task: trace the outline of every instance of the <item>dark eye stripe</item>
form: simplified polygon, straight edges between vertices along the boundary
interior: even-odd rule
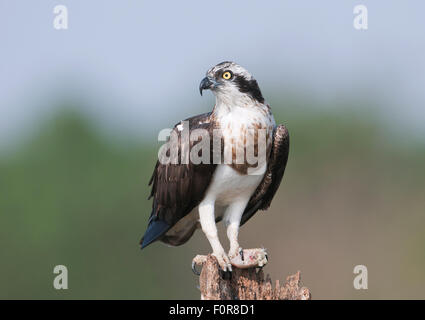
[[[255,79],[249,80],[248,80],[242,76],[238,75],[236,75],[234,80],[236,83],[239,89],[239,91],[248,94],[254,99],[261,103],[264,103],[264,99],[261,92],[257,82]]]

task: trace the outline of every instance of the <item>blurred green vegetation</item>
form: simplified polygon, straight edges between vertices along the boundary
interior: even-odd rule
[[[170,248],[157,243],[140,252],[138,243],[145,229],[151,203],[146,199],[149,192],[147,184],[156,159],[157,144],[150,141],[134,142],[118,145],[110,141],[97,131],[92,123],[76,112],[64,111],[43,125],[33,137],[16,151],[0,158],[0,298],[113,299],[198,298],[197,279],[190,271],[191,258],[196,254],[210,251],[207,242],[199,232],[184,247]],[[272,105],[289,105],[284,111],[274,109],[276,121],[288,125],[291,137],[291,153],[284,181],[268,213],[260,213],[240,232],[244,247],[265,245],[271,253],[271,264],[266,268],[276,280],[300,268],[315,298],[425,298],[424,218],[425,170],[425,148],[422,142],[405,141],[380,123],[378,116],[364,111],[348,113],[329,108],[327,112],[272,101]],[[365,264],[369,267],[370,291],[360,294],[352,288],[352,270],[355,264]],[[53,287],[53,267],[61,263],[69,268],[69,290],[56,291]],[[171,125],[177,119],[169,119]]]

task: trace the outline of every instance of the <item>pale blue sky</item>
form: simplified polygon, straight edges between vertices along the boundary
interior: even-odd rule
[[[204,112],[212,107],[213,99],[211,95],[201,98],[197,90],[199,82],[209,67],[224,60],[234,60],[249,69],[259,81],[266,98],[274,92],[301,92],[310,99],[327,102],[345,95],[357,96],[367,94],[381,101],[380,112],[410,130],[425,134],[425,1],[380,0],[366,1],[337,0],[307,1],[298,0],[284,1],[172,1],[164,2],[125,0],[116,1],[84,0],[0,0],[0,145],[12,141],[50,111],[56,99],[64,94],[75,96],[89,102],[87,113],[111,128],[142,134],[152,131],[152,127],[168,126],[196,111]],[[369,11],[369,30],[359,32],[352,27],[353,7],[358,4],[366,4]],[[58,4],[67,5],[69,12],[69,30],[59,32],[53,28],[53,7]]]

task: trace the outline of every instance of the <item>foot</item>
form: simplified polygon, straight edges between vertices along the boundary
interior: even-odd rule
[[[232,271],[232,268],[229,257],[228,257],[224,251],[225,250],[221,250],[221,251],[212,252],[214,253],[211,255],[215,256],[222,270],[226,272],[227,271]]]
[[[197,265],[201,265],[202,266],[206,263],[207,259],[207,255],[198,255],[194,257],[192,261],[192,270],[195,275],[200,276],[201,272],[196,268]],[[222,268],[224,267],[220,266],[223,270],[220,270],[221,277],[226,280],[231,278],[231,271],[232,271],[231,266],[230,264],[230,268],[226,266],[227,271]]]
[[[262,268],[268,261],[267,251],[263,248],[249,249],[242,250],[241,248],[238,248],[238,253],[229,260],[225,260],[226,258],[229,259],[224,253],[220,255],[221,259],[224,263],[219,262],[220,266],[223,270],[228,272],[232,270],[232,266],[228,267],[228,263],[225,261],[230,261],[231,265],[241,269],[258,267]],[[200,272],[196,269],[196,265],[203,265],[207,259],[207,255],[197,255],[192,261],[192,270],[196,275],[200,275]],[[218,262],[219,260],[216,255],[213,254],[216,258]],[[223,268],[226,267],[226,269]]]
[[[228,256],[231,260],[235,258],[239,255],[241,255],[243,261],[243,249],[238,245],[236,246],[231,246],[230,250],[229,251]]]

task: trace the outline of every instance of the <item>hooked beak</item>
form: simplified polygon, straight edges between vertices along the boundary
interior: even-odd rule
[[[202,97],[202,91],[206,89],[210,89],[212,88],[214,84],[210,79],[209,77],[204,77],[206,78],[203,78],[199,86],[199,90]]]

